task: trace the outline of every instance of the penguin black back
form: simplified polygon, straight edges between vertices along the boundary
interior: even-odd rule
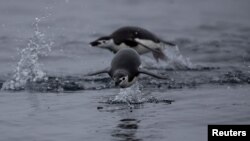
[[[128,48],[118,51],[117,53],[114,57],[111,63],[111,68],[110,72],[112,75],[115,70],[124,69],[128,71],[132,76],[137,76],[139,74],[138,70],[140,65],[141,65],[140,57],[138,53],[135,50]]]
[[[160,41],[160,39],[156,36],[147,30],[139,27],[125,26],[127,27],[124,27],[120,28],[111,34],[110,37],[112,37],[114,40],[115,44],[119,45],[123,42],[127,42],[129,45],[129,40],[133,40],[132,41],[136,38],[150,40],[156,43],[159,43]],[[131,42],[130,46],[135,46],[138,45],[133,43],[135,42]]]

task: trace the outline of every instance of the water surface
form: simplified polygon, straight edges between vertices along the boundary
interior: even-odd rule
[[[193,140],[207,140],[207,124],[249,124],[250,76],[250,19],[249,14],[250,4],[248,0],[212,0],[208,1],[202,0],[160,0],[154,1],[146,0],[108,0],[104,1],[90,0],[67,0],[63,1],[57,0],[48,1],[30,0],[25,0],[21,2],[14,0],[1,0],[0,11],[0,85],[3,89],[0,93],[0,140],[54,140],[108,140]],[[129,107],[127,103],[109,102],[122,92],[115,87],[107,74],[94,77],[85,77],[84,74],[107,67],[114,54],[104,50],[89,47],[88,43],[100,36],[109,34],[119,27],[128,25],[144,27],[167,40],[174,41],[179,47],[182,57],[176,58],[177,63],[184,60],[184,65],[179,66],[174,62],[169,64],[161,63],[157,64],[151,59],[151,53],[142,57],[145,69],[161,74],[170,76],[170,80],[158,80],[141,74],[135,93],[140,93],[146,100],[141,103],[132,103]]]

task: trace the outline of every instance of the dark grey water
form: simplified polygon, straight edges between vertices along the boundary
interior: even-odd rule
[[[250,4],[249,0],[212,0],[208,1],[202,0],[158,0],[154,1],[146,0],[108,0],[104,1],[90,0],[83,1],[79,0],[46,0],[42,1],[36,0],[1,0],[0,11],[0,85],[2,89],[0,93],[0,140],[185,140],[206,140],[206,124],[216,124],[220,123],[229,124],[236,123],[249,124],[250,56],[250,18],[249,14]],[[158,80],[142,75],[136,87],[125,91],[115,88],[109,77],[105,75],[93,77],[83,77],[86,73],[107,67],[114,54],[107,51],[89,47],[87,43],[100,36],[108,34],[119,27],[128,25],[139,26],[147,29],[167,40],[174,41],[178,46],[182,56],[173,56],[173,62],[155,64],[150,54],[142,57],[145,69],[158,73],[170,75],[171,80]],[[131,103],[130,107],[125,103],[115,101],[119,99],[123,99],[127,100]],[[132,100],[136,94],[137,104],[133,104]]]

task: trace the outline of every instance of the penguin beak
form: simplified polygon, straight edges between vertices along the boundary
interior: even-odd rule
[[[115,86],[119,86],[119,85],[121,81],[122,80],[117,80],[119,81],[115,81]]]
[[[98,46],[100,43],[98,41],[94,41],[89,43],[92,47]]]
[[[115,81],[115,86],[119,86],[121,82],[122,81],[118,78],[114,78],[113,80]]]

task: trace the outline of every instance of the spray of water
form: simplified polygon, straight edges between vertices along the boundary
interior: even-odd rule
[[[195,66],[190,62],[189,58],[184,57],[179,50],[178,46],[170,47],[166,45],[163,45],[164,51],[163,49],[165,56],[166,54],[167,60],[162,61],[162,60],[157,63],[154,62],[156,61],[148,57],[146,57],[142,60],[145,60],[143,65],[147,67],[148,66],[155,68],[162,69],[168,69],[166,68],[175,69],[187,69],[192,68]]]
[[[119,104],[126,105],[130,111],[131,113],[132,111],[132,109],[136,108],[141,105],[145,103],[161,103],[170,104],[175,101],[171,100],[165,99],[159,99],[153,96],[151,96],[142,92],[141,90],[141,86],[138,81],[135,84],[128,88],[122,89],[120,89],[119,93],[114,97],[110,98],[106,101],[100,103],[113,104]],[[120,107],[115,107],[115,109],[111,108],[112,109],[108,108],[110,110],[117,110],[122,108]]]
[[[144,102],[145,100],[145,98],[143,98],[143,94],[141,90],[140,91],[140,86],[138,82],[135,83],[135,84],[130,87],[124,89],[120,89],[120,92],[112,99],[110,99],[110,103],[127,103],[128,105],[133,104],[139,104]]]
[[[34,33],[33,37],[29,39],[26,47],[22,49],[19,50],[20,58],[19,62],[18,62],[13,75],[12,79],[9,80],[4,83],[1,89],[4,90],[21,90],[26,88],[28,84],[33,83],[47,79],[46,78],[46,73],[41,69],[41,65],[39,62],[39,57],[43,56],[47,56],[50,51],[51,51],[51,47],[54,43],[51,41],[46,40],[45,35],[45,34],[40,31],[39,26],[41,19],[37,18],[36,17],[34,24]]]

